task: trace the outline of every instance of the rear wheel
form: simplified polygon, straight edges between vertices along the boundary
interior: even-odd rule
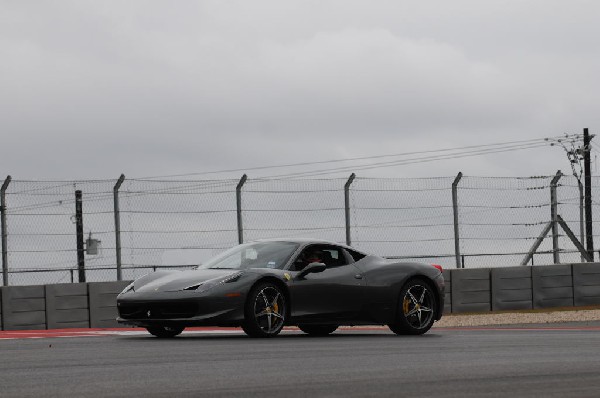
[[[330,334],[334,332],[338,327],[338,325],[298,325],[299,329],[305,333],[314,336],[325,336]]]
[[[177,326],[151,326],[146,328],[150,334],[160,338],[172,338],[182,333],[182,331],[186,328]]]
[[[435,320],[435,316],[437,305],[434,293],[428,283],[420,279],[413,279],[406,283],[401,290],[400,295],[399,305],[396,322],[387,326],[395,333],[402,335],[418,335],[426,333],[432,326]]]
[[[252,337],[273,337],[280,333],[286,320],[287,306],[285,296],[281,288],[274,284],[269,282],[264,282],[255,286],[249,294],[245,307],[245,320],[242,326],[245,333]]]

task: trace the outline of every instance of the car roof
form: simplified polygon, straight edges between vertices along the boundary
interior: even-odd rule
[[[324,244],[333,245],[341,247],[359,252],[365,254],[365,253],[360,250],[354,248],[350,246],[336,242],[311,238],[305,238],[299,237],[301,238],[279,238],[261,239],[253,241],[255,242],[288,242],[297,243],[302,245],[317,244]]]

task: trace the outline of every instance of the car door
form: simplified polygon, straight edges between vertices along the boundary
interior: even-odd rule
[[[349,262],[342,248],[331,245],[312,245],[303,251],[297,258],[301,258],[307,250],[319,249],[328,256],[322,262],[326,264],[326,268],[323,272],[311,273],[299,278],[300,270],[291,272],[292,278],[289,284],[291,300],[291,307],[292,317],[299,322],[305,321],[316,322],[320,320],[324,321],[339,320],[351,320],[356,318],[362,308],[364,285],[364,280],[359,269]]]

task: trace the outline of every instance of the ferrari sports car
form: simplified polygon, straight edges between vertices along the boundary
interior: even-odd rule
[[[254,242],[233,247],[193,270],[181,271],[159,271],[148,274],[134,281],[119,294],[117,301],[120,323],[143,327],[155,336],[164,338],[177,336],[188,326],[241,326],[248,335],[254,337],[274,337],[287,325],[293,325],[309,335],[328,335],[342,325],[386,325],[397,334],[419,335],[427,332],[437,320],[441,319],[444,303],[444,281],[441,266],[407,262],[395,262],[335,243],[312,240],[290,240],[280,239]]]

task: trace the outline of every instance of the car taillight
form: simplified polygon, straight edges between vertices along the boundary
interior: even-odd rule
[[[441,272],[443,272],[443,269],[441,265],[433,264],[431,265],[436,268]]]

